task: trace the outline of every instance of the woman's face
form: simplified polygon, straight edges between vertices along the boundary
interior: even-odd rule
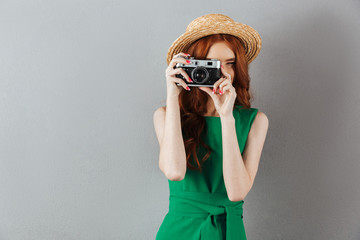
[[[234,75],[234,69],[235,55],[233,51],[223,42],[218,42],[213,44],[210,48],[207,57],[206,55],[206,59],[210,59],[214,58],[215,59],[219,59],[224,67],[224,70],[230,74],[231,74],[231,80],[233,83]]]

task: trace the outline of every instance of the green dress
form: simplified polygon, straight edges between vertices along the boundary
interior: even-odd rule
[[[221,117],[205,116],[206,123],[206,127],[201,136],[202,140],[213,150],[210,156],[203,165],[203,173],[187,168],[185,178],[180,181],[174,181],[168,180],[170,193],[169,200],[169,210],[159,228],[155,240],[247,240],[243,220],[243,206],[244,200],[233,202],[228,199],[223,177],[222,164],[222,146],[221,123]],[[253,121],[259,109],[254,108],[246,109],[239,105],[235,105],[233,113],[237,137],[241,154],[243,153],[247,138]],[[207,151],[202,145],[196,153],[200,161]]]

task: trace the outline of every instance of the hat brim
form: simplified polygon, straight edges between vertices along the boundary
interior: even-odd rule
[[[243,43],[245,50],[245,54],[249,64],[254,60],[259,53],[262,45],[261,37],[257,31],[251,27],[245,24],[237,22],[232,23],[227,23],[220,26],[216,26],[199,30],[186,32],[176,39],[172,44],[168,50],[167,57],[167,64],[169,65],[174,55],[178,54],[188,47],[192,43],[201,38],[209,35],[222,33],[232,35],[236,37]]]

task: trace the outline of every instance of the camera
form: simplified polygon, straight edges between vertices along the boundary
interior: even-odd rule
[[[184,57],[192,62],[189,64],[177,63],[174,69],[181,67],[188,75],[193,81],[193,83],[187,82],[185,78],[180,74],[176,74],[175,76],[184,80],[188,86],[199,86],[212,87],[215,82],[221,77],[221,64],[220,60],[216,59],[207,60],[195,59],[193,57],[187,58],[189,57]],[[181,86],[181,84],[177,83],[178,86]]]

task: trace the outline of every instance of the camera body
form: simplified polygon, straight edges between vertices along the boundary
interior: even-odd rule
[[[193,83],[187,82],[185,78],[180,74],[176,74],[175,76],[184,80],[188,86],[199,86],[212,87],[215,82],[221,77],[221,64],[220,60],[216,59],[207,60],[195,59],[193,57],[187,58],[189,57],[184,57],[192,62],[189,64],[177,63],[174,69],[182,67],[185,71],[193,81]],[[181,86],[181,84],[177,83],[178,86]]]

